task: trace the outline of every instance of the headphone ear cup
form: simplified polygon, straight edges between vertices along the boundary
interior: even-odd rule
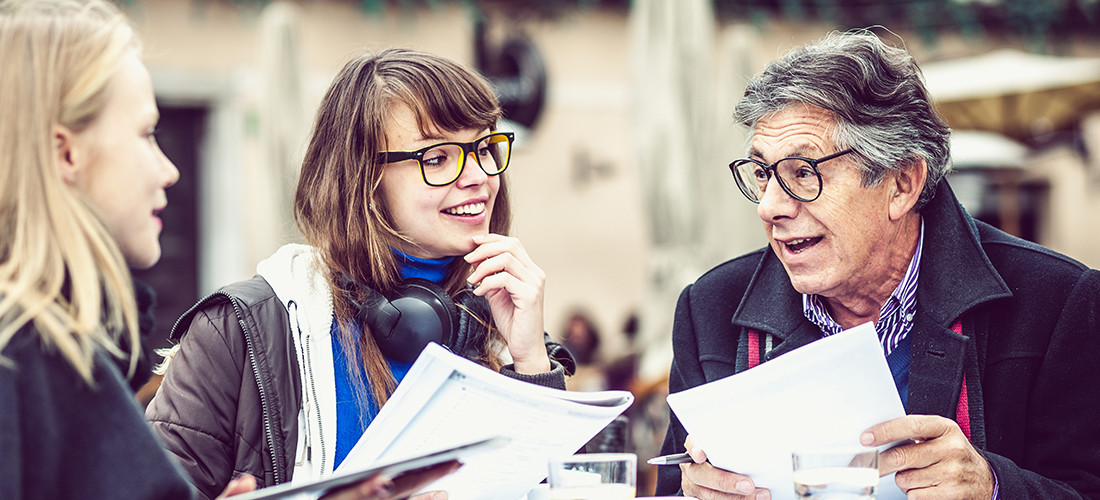
[[[370,327],[376,343],[385,355],[400,362],[412,363],[429,342],[436,342],[449,347],[454,344],[457,328],[457,310],[451,297],[439,286],[431,281],[413,278],[403,281],[388,298],[388,305],[398,311],[399,317],[391,328],[374,328],[374,318],[369,315],[366,322]]]

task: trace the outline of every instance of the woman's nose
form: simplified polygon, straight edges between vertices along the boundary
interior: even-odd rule
[[[481,167],[477,159],[475,151],[466,154],[462,172],[456,182],[462,187],[484,183],[488,176]]]

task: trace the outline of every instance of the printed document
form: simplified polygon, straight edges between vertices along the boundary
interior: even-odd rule
[[[336,474],[368,467],[374,463],[396,461],[429,451],[500,435],[511,439],[506,446],[470,457],[460,470],[428,486],[424,491],[445,490],[451,500],[519,500],[548,475],[547,462],[551,457],[572,455],[631,404],[633,396],[627,391],[571,392],[538,386],[507,377],[456,355],[433,342],[422,352],[394,393],[337,470]]]
[[[799,448],[825,446],[860,446],[859,437],[864,430],[883,422],[904,416],[905,412],[873,325],[867,323],[799,348],[741,373],[667,396],[668,403],[694,441],[703,449],[714,466],[750,476],[758,487],[769,489],[774,500],[795,500],[791,453]],[[889,475],[880,480],[877,499],[886,500],[906,498]]]

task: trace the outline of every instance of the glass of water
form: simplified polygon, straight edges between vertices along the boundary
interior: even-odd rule
[[[636,455],[632,453],[595,453],[591,454],[581,454],[549,460],[549,500],[612,500],[634,498],[636,494]]]
[[[878,466],[878,451],[874,448],[850,447],[801,449],[792,453],[793,467],[793,480],[797,498],[801,500],[874,500],[879,479]]]

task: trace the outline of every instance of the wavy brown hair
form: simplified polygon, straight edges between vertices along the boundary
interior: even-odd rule
[[[340,325],[340,343],[356,357],[350,362],[352,381],[358,387],[360,376],[365,370],[372,394],[380,407],[396,387],[396,381],[366,326],[357,340],[349,327],[356,313],[347,296],[358,292],[341,288],[339,278],[343,275],[385,294],[393,290],[400,281],[399,266],[392,250],[402,241],[416,245],[395,228],[379,189],[385,164],[375,162],[377,153],[387,150],[385,133],[394,105],[403,104],[413,111],[420,131],[428,137],[438,130],[450,132],[472,129],[494,129],[502,114],[497,98],[485,79],[470,69],[439,56],[403,49],[389,49],[373,54],[360,55],[347,63],[335,78],[321,103],[303,163],[295,199],[295,219],[307,242],[320,252],[333,297],[335,316]],[[506,179],[503,173],[491,216],[490,232],[507,235],[511,218]],[[464,292],[465,279],[474,268],[461,259],[455,259],[441,285],[451,296]],[[499,360],[486,348],[484,363],[499,369]],[[490,318],[481,319],[491,331]]]

